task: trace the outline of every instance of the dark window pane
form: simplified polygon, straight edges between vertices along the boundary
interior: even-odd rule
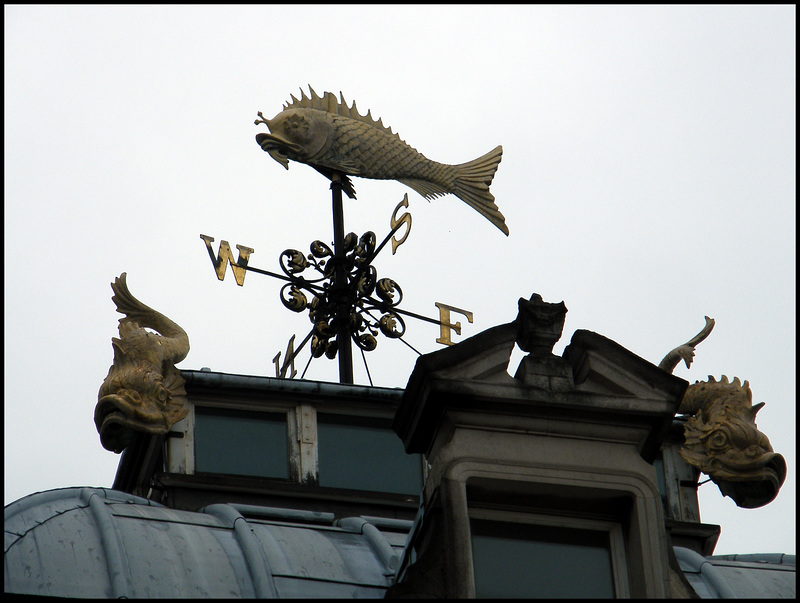
[[[608,532],[531,524],[511,523],[472,519],[471,524],[476,597],[485,598],[613,598],[615,594]]]
[[[421,455],[406,453],[401,440],[391,429],[389,422],[358,417],[329,415],[318,416],[319,462],[320,486],[419,495],[422,485]]]
[[[262,413],[195,407],[195,453],[196,471],[289,479],[287,443],[287,428],[286,415],[279,413]]]

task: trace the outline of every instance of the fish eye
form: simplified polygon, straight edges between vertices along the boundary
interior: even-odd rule
[[[720,431],[716,431],[711,437],[709,441],[711,447],[716,448],[722,448],[726,446],[728,442],[728,437],[724,432]]]
[[[746,456],[752,458],[759,456],[763,450],[760,446],[756,445],[751,445],[746,448],[745,453]]]

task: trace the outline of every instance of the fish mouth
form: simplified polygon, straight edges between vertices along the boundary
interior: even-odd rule
[[[785,459],[780,454],[768,453],[753,463],[749,467],[745,467],[746,463],[738,463],[731,469],[722,468],[722,470],[709,475],[718,486],[723,495],[731,497],[740,508],[757,508],[765,505],[775,499],[785,480],[787,471]]]
[[[288,151],[297,154],[303,150],[303,146],[281,138],[272,134],[266,133],[260,133],[256,135],[256,140],[263,150],[268,153],[288,170]]]
[[[144,432],[165,434],[168,430],[160,417],[154,417],[150,420],[143,414],[141,407],[124,395],[111,394],[101,397],[96,406],[94,419],[103,447],[111,452],[120,453],[135,440],[137,432],[146,431]]]

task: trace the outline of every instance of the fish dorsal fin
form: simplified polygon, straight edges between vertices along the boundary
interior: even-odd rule
[[[381,117],[377,121],[373,119],[369,110],[366,115],[361,115],[357,110],[355,101],[353,101],[352,106],[348,107],[341,91],[338,101],[335,94],[326,91],[321,98],[309,85],[310,96],[307,96],[302,89],[300,89],[301,95],[299,99],[291,95],[291,102],[284,103],[283,109],[310,108],[320,110],[350,118],[367,124],[399,139],[399,134],[392,132],[391,128],[383,125]]]

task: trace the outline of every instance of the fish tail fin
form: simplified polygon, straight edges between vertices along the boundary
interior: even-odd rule
[[[456,170],[456,175],[453,185],[453,193],[485,217],[505,234],[510,234],[503,215],[499,210],[489,188],[502,157],[502,146],[498,146],[488,153],[472,161],[453,166]]]

